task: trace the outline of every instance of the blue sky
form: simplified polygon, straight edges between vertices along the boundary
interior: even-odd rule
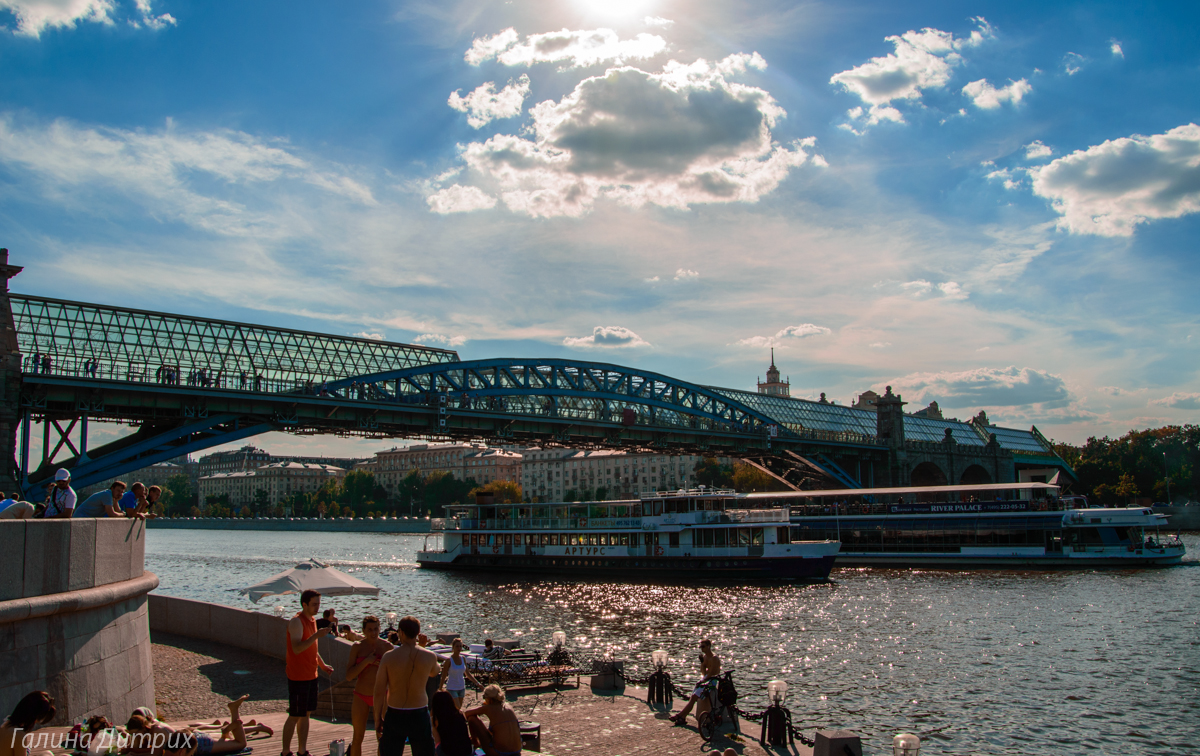
[[[997,421],[1066,440],[1200,418],[1196,240],[1200,222],[1200,69],[1195,4],[1061,3],[709,3],[636,0],[533,2],[190,3],[161,0],[0,0],[0,241],[26,270],[13,284],[16,291],[457,348],[463,357],[570,356],[642,366],[698,382],[746,389],[762,374],[771,345],[796,395],[850,401],[864,389],[892,384],[915,406],[937,400],[949,416],[968,417],[983,408]]]

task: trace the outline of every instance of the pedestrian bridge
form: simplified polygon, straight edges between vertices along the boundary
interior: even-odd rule
[[[391,438],[469,440],[581,447],[656,448],[742,455],[802,448],[884,450],[868,427],[808,428],[794,422],[783,422],[734,391],[706,387],[645,370],[597,362],[565,359],[499,359],[463,361],[451,350],[14,294],[8,295],[21,362],[19,467],[22,488],[29,492],[44,484],[58,466],[71,468],[75,485],[82,486],[165,460],[269,431]],[[88,448],[86,428],[90,421],[126,422],[138,430],[102,447]],[[43,424],[41,460],[57,460],[31,469],[31,425]]]

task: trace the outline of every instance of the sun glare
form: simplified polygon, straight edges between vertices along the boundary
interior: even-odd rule
[[[577,4],[591,15],[617,20],[629,20],[650,14],[650,12],[656,4],[654,0],[576,0]]]

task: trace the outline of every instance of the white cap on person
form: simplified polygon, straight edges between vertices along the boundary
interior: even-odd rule
[[[65,468],[59,468],[56,472],[55,476],[55,480],[58,481],[70,480],[71,476],[70,472]]]

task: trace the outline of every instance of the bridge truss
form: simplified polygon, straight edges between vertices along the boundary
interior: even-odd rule
[[[816,436],[782,424],[734,395],[643,370],[603,363],[558,359],[501,359],[460,361],[456,353],[445,350],[25,296],[10,295],[22,359],[19,482],[27,494],[35,494],[59,466],[71,468],[76,486],[84,486],[162,461],[270,431],[437,440],[478,440],[582,448],[668,449],[735,456],[770,455],[787,448],[872,455],[886,450],[878,440],[823,432]],[[89,450],[86,427],[91,420],[135,425],[135,434]],[[31,471],[31,426],[43,424],[43,464]],[[74,455],[49,464],[64,449]]]

